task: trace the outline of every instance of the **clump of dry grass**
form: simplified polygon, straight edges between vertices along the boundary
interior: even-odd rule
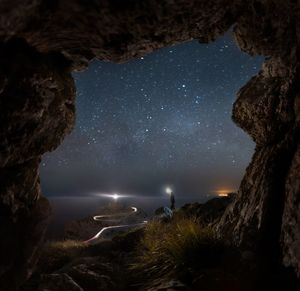
[[[144,236],[139,247],[137,262],[133,265],[133,269],[140,271],[146,276],[153,277],[165,275],[171,275],[178,274],[185,275],[193,272],[203,267],[208,268],[217,264],[223,249],[222,244],[216,237],[212,229],[207,227],[200,227],[196,220],[192,218],[177,217],[172,221],[168,223],[157,221],[152,221],[146,226]]]

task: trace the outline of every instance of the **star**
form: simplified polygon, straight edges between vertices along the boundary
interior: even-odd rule
[[[41,164],[42,189],[49,196],[59,193],[70,195],[84,195],[94,190],[106,192],[112,187],[123,192],[152,196],[158,193],[163,180],[173,176],[184,193],[191,194],[187,180],[202,187],[195,187],[192,194],[203,198],[206,193],[205,185],[213,187],[221,172],[237,185],[253,153],[254,145],[250,138],[231,121],[232,106],[237,92],[253,74],[257,74],[263,61],[262,57],[251,57],[238,51],[228,34],[213,43],[206,45],[193,41],[162,49],[122,64],[98,61],[92,62],[84,72],[74,73],[77,92],[75,129],[54,152],[45,155]],[[72,186],[65,181],[72,181]]]

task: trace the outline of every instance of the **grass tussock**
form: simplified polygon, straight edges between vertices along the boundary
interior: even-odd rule
[[[58,269],[62,267],[67,263],[78,256],[82,251],[86,249],[87,245],[81,242],[73,240],[64,240],[62,241],[55,241],[47,242],[44,247],[41,254],[40,259],[38,264],[43,272],[50,272],[54,270]]]
[[[216,237],[212,229],[207,227],[203,228],[192,218],[184,218],[180,217],[168,223],[159,221],[153,221],[148,224],[145,229],[144,236],[141,241],[138,252],[139,253],[137,261],[132,268],[141,272],[146,276],[153,277],[165,275],[170,275],[179,274],[186,277],[201,268],[208,268],[213,267],[219,262],[223,248],[221,243]]]

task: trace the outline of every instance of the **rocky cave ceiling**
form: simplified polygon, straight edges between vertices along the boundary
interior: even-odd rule
[[[30,274],[36,260],[38,247],[42,240],[49,212],[49,206],[41,194],[38,173],[38,164],[42,154],[56,148],[73,127],[75,90],[71,71],[84,69],[93,58],[121,62],[150,52],[161,47],[193,39],[203,42],[213,41],[232,27],[235,39],[240,49],[250,54],[265,55],[267,59],[258,75],[253,78],[238,92],[233,111],[233,120],[254,139],[257,145],[255,154],[243,180],[236,199],[215,227],[219,234],[238,245],[259,251],[267,249],[266,258],[277,257],[282,253],[284,264],[293,267],[296,273],[300,274],[299,189],[300,162],[299,131],[300,109],[299,84],[299,5],[297,0],[253,0],[249,1],[235,0],[192,1],[178,0],[159,1],[155,0],[93,0],[89,1],[73,0],[0,0],[0,63],[0,150],[1,171],[0,180],[0,237],[0,283],[5,287],[13,278],[16,286]]]

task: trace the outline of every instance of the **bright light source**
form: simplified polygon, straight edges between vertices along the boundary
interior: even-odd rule
[[[165,192],[166,190],[166,193],[170,195],[172,193],[172,189],[170,187],[166,187]]]
[[[227,194],[234,191],[230,189],[223,188],[223,189],[216,190],[216,194],[220,197],[226,197],[229,195]]]
[[[116,200],[120,197],[118,194],[113,194],[112,197],[115,201]]]
[[[133,198],[137,197],[135,195],[123,194],[119,194],[116,192],[114,193],[90,193],[94,196],[101,197],[105,197],[110,199],[114,199],[118,200],[117,199],[129,198]]]

